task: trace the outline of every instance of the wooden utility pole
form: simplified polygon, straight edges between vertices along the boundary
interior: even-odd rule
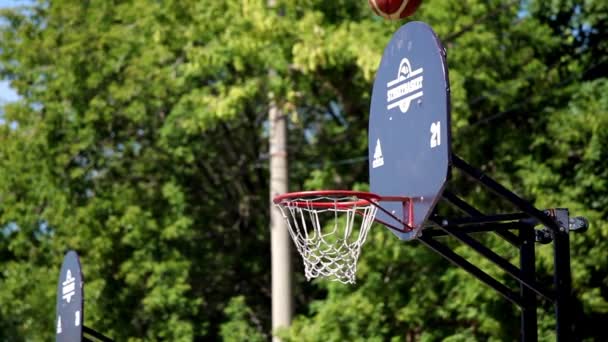
[[[271,204],[271,251],[272,265],[271,269],[272,287],[272,327],[273,331],[280,327],[288,327],[291,322],[293,310],[291,247],[291,243],[286,223],[279,210]],[[270,198],[288,191],[287,144],[287,118],[272,101],[269,110],[270,132]],[[273,341],[281,341],[277,338],[273,337]]]
[[[271,202],[270,209],[271,251],[272,311],[272,328],[273,332],[280,327],[289,327],[292,319],[293,311],[292,276],[291,244],[287,226],[279,210]],[[271,95],[269,110],[269,148],[270,170],[270,201],[275,195],[286,193],[288,189],[287,137],[287,117],[278,107],[275,99]],[[268,5],[271,9],[276,5],[275,0],[268,0]],[[270,69],[268,77],[276,77],[276,72]],[[274,342],[280,341],[278,337],[273,337]]]

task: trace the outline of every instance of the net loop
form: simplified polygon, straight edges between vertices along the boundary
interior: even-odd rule
[[[288,194],[276,197],[274,201],[287,222],[290,235],[298,251],[302,257],[307,280],[319,277],[324,277],[347,284],[354,284],[358,259],[363,245],[374,220],[378,209],[376,203],[380,198],[376,195],[369,193],[350,191],[317,191]]]

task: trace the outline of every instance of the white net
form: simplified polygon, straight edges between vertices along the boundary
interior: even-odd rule
[[[295,198],[279,203],[278,206],[287,222],[290,234],[298,251],[302,256],[307,280],[319,277],[325,277],[332,280],[351,284],[355,283],[355,278],[357,263],[361,250],[377,212],[377,206],[353,196],[335,197],[320,196],[309,198]]]

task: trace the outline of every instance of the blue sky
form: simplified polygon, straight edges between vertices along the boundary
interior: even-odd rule
[[[9,86],[8,82],[4,81],[0,81],[0,104],[9,101],[13,101],[17,99],[17,94]],[[27,4],[32,1],[24,0],[0,0],[0,8],[4,8]]]
[[[2,81],[0,81],[0,103],[14,101],[17,99],[17,95],[14,90],[10,88],[8,82]]]
[[[22,5],[25,3],[29,3],[33,1],[23,0],[0,0],[0,8],[9,7],[18,5]]]

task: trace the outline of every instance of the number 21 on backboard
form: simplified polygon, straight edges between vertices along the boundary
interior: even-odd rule
[[[440,125],[440,121],[436,121],[438,122],[433,122],[430,127],[431,138],[430,141],[430,148],[434,148],[440,145],[441,143],[441,138],[440,131],[441,133]]]

